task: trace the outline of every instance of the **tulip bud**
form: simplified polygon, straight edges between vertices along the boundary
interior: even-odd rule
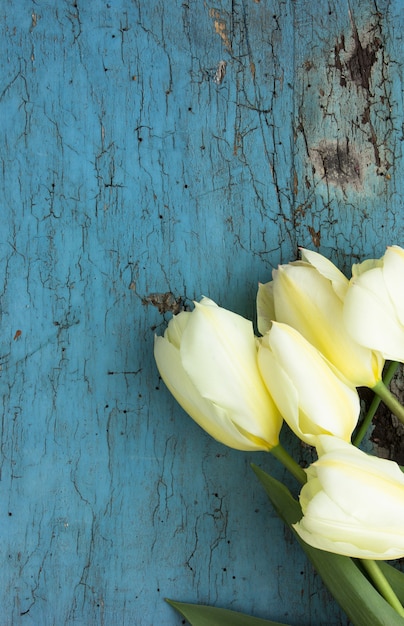
[[[274,322],[271,329],[260,341],[258,356],[258,364],[262,377],[280,412],[289,426],[299,438],[313,446],[319,434],[330,434],[349,441],[358,419],[360,408],[359,398],[355,388],[346,384],[318,351],[294,329],[284,324]]]
[[[308,481],[301,490],[300,501],[304,516],[294,527],[299,536],[308,544],[322,550],[356,558],[384,560],[404,557],[404,475],[396,463],[368,455],[351,445],[334,437],[323,435],[318,437],[317,448],[320,458],[306,470]]]
[[[346,325],[354,340],[369,349],[380,351],[385,359],[404,362],[404,250],[398,246],[393,246],[388,248],[383,257],[378,260],[368,260],[359,265],[353,266],[353,276],[350,282],[344,305],[344,318]]]
[[[251,322],[234,313],[219,307],[209,299],[203,297],[192,312],[181,312],[170,321],[163,337],[156,337],[154,353],[160,374],[171,393],[187,413],[214,438],[227,446],[241,450],[269,450],[278,444],[282,418],[266,388],[259,372],[257,362],[257,347]]]
[[[358,344],[350,335],[343,321],[343,305],[349,282],[347,278],[328,260],[320,254],[302,249],[302,260],[283,265],[273,272],[273,281],[265,285],[260,285],[257,298],[258,324],[259,331],[263,334],[270,328],[270,319],[285,323],[296,329],[332,363],[350,383],[356,386],[365,386],[372,387],[380,380],[384,361],[380,354]]]

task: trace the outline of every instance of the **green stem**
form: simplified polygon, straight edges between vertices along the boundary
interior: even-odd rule
[[[374,560],[360,559],[360,561],[364,569],[370,578],[374,586],[382,596],[396,611],[400,616],[404,617],[404,609],[402,605],[388,582],[378,565]]]
[[[404,408],[395,397],[384,383],[383,381],[379,381],[372,389],[381,399],[384,403],[401,422],[404,423]]]
[[[283,447],[280,443],[277,446],[273,447],[270,451],[283,465],[297,480],[300,484],[305,484],[307,480],[307,477],[305,472],[300,466]]]
[[[362,441],[366,433],[381,402],[381,398],[376,394],[373,399],[371,403],[367,413],[361,425],[357,431],[352,441],[353,445],[358,447]],[[387,387],[390,383],[393,377],[399,366],[399,362],[392,361],[388,366],[385,374],[383,378],[383,384]]]

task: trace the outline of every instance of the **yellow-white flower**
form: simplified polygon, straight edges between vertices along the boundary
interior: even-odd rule
[[[346,325],[354,340],[369,349],[380,351],[386,359],[404,362],[404,250],[398,246],[390,246],[380,260],[368,260],[359,265],[353,266],[353,275],[346,296],[344,306],[344,318]]]
[[[343,306],[349,283],[348,279],[337,269],[333,263],[318,253],[302,249],[302,260],[279,266],[273,273],[273,280],[269,283],[259,286],[257,298],[258,328],[261,334],[265,334],[274,320],[288,324],[297,330],[331,362],[352,385],[373,387],[380,380],[384,361],[381,354],[358,344],[349,333],[343,320]]]
[[[241,450],[269,450],[278,444],[282,418],[266,388],[259,372],[257,362],[257,347],[251,322],[236,314],[220,307],[207,298],[203,298],[192,312],[181,312],[170,321],[163,337],[156,337],[154,353],[160,374],[171,393],[187,413],[214,438],[227,446]]]
[[[308,482],[303,486],[300,496],[303,517],[294,527],[299,536],[308,544],[319,549],[355,558],[385,560],[404,557],[404,475],[397,464],[391,461],[370,456],[350,444],[331,436],[323,435],[318,437],[317,448],[320,458],[307,469]]]
[[[258,355],[259,368],[266,385],[284,419],[299,438],[309,444],[314,445],[317,436],[321,434],[331,434],[348,441],[357,423],[360,407],[358,395],[354,387],[346,384],[337,374],[337,370],[330,365],[319,352],[294,329],[284,324],[274,322],[270,330],[260,340]]]

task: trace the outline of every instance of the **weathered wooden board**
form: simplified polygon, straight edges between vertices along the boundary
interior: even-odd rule
[[[253,461],[281,476],[271,457],[233,452],[211,440],[177,407],[158,378],[152,355],[153,332],[161,332],[169,315],[204,294],[252,318],[257,280],[268,280],[272,266],[295,258],[299,244],[327,253],[345,269],[359,256],[381,254],[388,242],[403,243],[403,12],[401,0],[375,2],[368,0],[203,1],[81,0],[2,0],[0,113],[1,137],[0,241],[1,367],[1,625],[104,625],[175,626],[184,622],[163,602],[164,597],[211,603],[302,626],[347,624],[270,508],[248,465]]]
[[[294,214],[299,232],[299,244],[316,246],[334,256],[341,266],[350,265],[352,258],[380,254],[388,242],[402,242],[403,234],[402,210],[403,186],[402,131],[403,107],[402,30],[404,18],[403,3],[332,2],[314,15],[309,1],[296,3],[300,8],[295,23],[297,89],[295,93],[296,187]]]

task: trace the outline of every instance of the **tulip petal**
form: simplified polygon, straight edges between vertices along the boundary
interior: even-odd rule
[[[282,419],[265,387],[258,369],[256,344],[251,322],[236,314],[214,305],[211,301],[207,302],[203,299],[201,303],[197,303],[183,334],[180,351],[183,366],[201,396],[222,407],[232,415],[232,420],[243,430],[276,446]]]
[[[338,458],[343,463],[355,465],[365,473],[374,473],[379,476],[383,476],[387,480],[392,480],[400,482],[404,487],[404,474],[396,463],[385,459],[369,455],[352,445],[348,444],[343,440],[324,435],[317,437],[316,448],[320,458],[316,463],[323,459],[329,458],[333,454],[338,454]]]
[[[181,353],[183,364],[202,395],[219,404],[225,403],[233,409],[237,409],[239,380],[250,381],[253,377],[250,366],[254,369],[254,363],[256,351],[252,325],[245,319],[218,307],[207,306],[202,303],[196,303],[190,322],[184,334],[181,346]],[[251,391],[254,387],[255,381],[251,381]]]
[[[361,558],[390,559],[404,556],[404,476],[396,463],[368,455],[348,443],[331,436],[320,435],[316,446],[320,457],[308,470],[308,481],[303,487],[299,497],[304,515],[295,528],[301,538],[311,546],[344,555]]]
[[[389,460],[369,455],[365,453],[356,447],[340,439],[326,435],[321,435],[317,438],[316,447],[319,456],[319,460],[311,466],[316,468],[322,459],[327,458],[333,454],[338,456],[339,461],[348,464],[356,465],[357,467],[362,469],[364,473],[373,473],[379,476],[383,476],[387,481],[390,480],[398,482],[404,486],[404,474],[396,463]],[[314,474],[317,475],[317,469]]]
[[[245,436],[234,424],[226,412],[217,407],[201,396],[182,366],[179,350],[164,337],[156,337],[154,350],[156,362],[161,376],[168,389],[180,405],[193,419],[200,426],[210,435],[218,441],[236,449],[248,451],[267,450],[269,445],[265,442],[257,440],[253,441]]]
[[[276,319],[275,314],[275,310],[273,290],[273,281],[272,281],[265,284],[259,283],[256,302],[257,306],[257,325],[259,333],[263,336],[271,327],[272,321]]]
[[[375,268],[361,275],[358,279],[352,280],[345,300],[343,314],[346,327],[356,342],[368,348],[380,351],[386,359],[404,361],[404,332],[392,306],[383,276],[383,269]]]
[[[166,339],[178,349],[180,348],[181,341],[182,335],[190,318],[191,313],[185,311],[173,316],[166,330],[165,335]]]
[[[368,271],[379,267],[383,267],[383,259],[368,259],[358,264],[353,264],[352,269],[352,278],[357,278],[364,273]]]
[[[387,511],[396,524],[400,524],[404,527],[404,481],[392,480],[390,476],[385,476],[377,471],[378,466],[368,463],[352,462],[352,460],[344,461],[343,455],[338,455],[338,462],[326,456],[320,458],[317,464],[317,472],[324,491],[330,499],[338,504],[342,511],[356,519],[361,523],[369,523],[373,525],[385,524]],[[369,504],[375,496],[377,492],[378,506],[372,510],[371,520],[369,520]],[[356,480],[351,480],[354,475]]]
[[[304,518],[293,527],[298,534],[308,545],[329,552],[355,558],[360,558],[380,560],[389,560],[404,557],[404,537],[403,533],[395,534],[390,531],[369,531],[365,528],[341,527],[338,532],[334,523],[324,524]],[[347,536],[351,538],[352,542],[346,541]]]
[[[314,520],[320,522],[331,522],[337,524],[346,524],[347,516],[346,512],[341,509],[326,492],[320,480],[315,480],[316,486],[314,492],[309,488],[307,484],[303,486],[299,499],[304,515],[307,520]]]
[[[310,432],[302,431],[299,419],[298,394],[296,388],[291,380],[282,367],[281,367],[268,346],[264,347],[267,339],[266,335],[262,346],[260,346],[258,353],[258,362],[260,371],[264,381],[281,414],[287,422],[289,426],[299,438],[309,443],[306,436],[309,435],[311,440]]]
[[[323,317],[330,314],[329,298],[322,298],[322,295],[328,287],[328,281],[318,274],[315,269],[308,265],[291,265],[281,266],[274,273],[274,292],[276,321],[285,323],[296,329],[313,345],[322,346],[330,341],[330,334]],[[332,317],[335,317],[334,303],[331,303],[332,309]]]
[[[278,364],[287,374],[298,391],[300,416],[300,429],[314,436],[324,433],[329,433],[348,441],[356,425],[360,409],[359,398],[355,389],[346,385],[341,379],[336,376],[319,352],[296,331],[285,324],[274,323],[269,335],[269,342]]]
[[[348,287],[349,281],[341,271],[328,259],[322,255],[316,252],[301,248],[301,254],[302,260],[308,263],[312,266],[324,277],[331,281],[332,287],[337,296],[343,301]]]
[[[396,245],[388,248],[384,256],[383,263],[383,277],[397,316],[399,323],[404,327],[404,250]]]
[[[287,324],[296,329],[332,363],[354,386],[365,385],[372,387],[380,380],[382,365],[381,357],[355,342],[348,333],[343,320],[343,304],[332,288],[328,279],[323,276],[313,267],[306,263],[298,263],[280,267],[274,274],[274,291],[276,320]]]

